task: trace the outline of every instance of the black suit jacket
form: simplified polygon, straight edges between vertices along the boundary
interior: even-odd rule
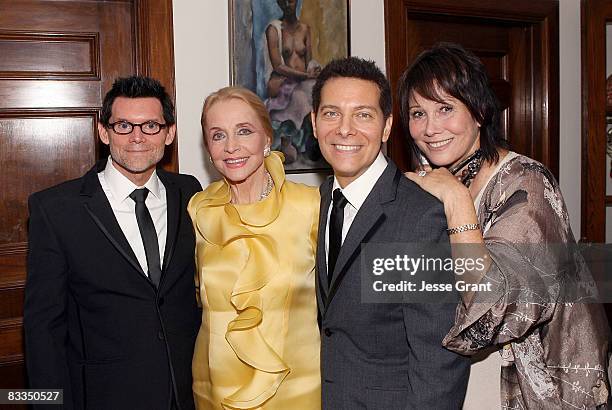
[[[378,303],[362,303],[360,245],[368,243],[448,243],[445,214],[441,203],[403,176],[392,161],[388,160],[388,165],[355,217],[339,253],[330,288],[327,283],[325,244],[325,231],[334,177],[330,177],[320,186],[321,201],[317,259],[317,299],[321,323],[321,364],[323,409],[388,409],[459,409],[463,403],[469,372],[469,360],[443,348],[441,343],[444,336],[452,326],[456,304]]]
[[[29,250],[24,312],[24,320],[27,369],[31,388],[64,388],[64,409],[168,409],[173,406],[185,410],[194,408],[191,384],[191,362],[195,339],[200,323],[200,314],[195,300],[194,281],[195,268],[194,257],[195,240],[191,222],[186,212],[187,201],[202,187],[194,177],[157,170],[167,194],[167,237],[159,291],[154,286],[142,270],[115,217],[107,198],[100,185],[97,173],[104,168],[106,161],[101,161],[84,176],[34,194],[30,197]]]

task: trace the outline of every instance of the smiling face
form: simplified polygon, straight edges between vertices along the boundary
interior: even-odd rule
[[[314,134],[318,140],[321,151],[326,160],[333,168],[335,176],[342,187],[346,186],[363,174],[375,160],[381,148],[381,144],[387,140],[391,129],[392,117],[385,119],[379,103],[379,96],[380,92],[375,82],[354,78],[339,77],[330,79],[326,82],[321,91],[321,98],[318,111],[311,114]]]
[[[140,127],[135,127],[131,133],[123,135],[117,134],[110,128],[106,128],[102,124],[98,124],[99,135],[102,142],[110,147],[110,151],[113,164],[121,173],[137,185],[143,185],[149,179],[157,164],[163,157],[165,146],[171,144],[174,139],[176,129],[175,125],[163,128],[158,134],[152,135],[143,134]],[[109,122],[112,123],[123,120],[137,124],[152,121],[165,124],[161,102],[157,98],[151,97],[137,98],[117,97],[112,105],[112,114]]]
[[[414,91],[409,99],[409,127],[410,133],[416,144],[430,163],[439,166],[450,167],[466,158],[480,147],[480,126],[463,103],[455,98],[443,92],[438,93],[443,101],[442,103],[424,98]]]
[[[214,166],[227,180],[233,183],[243,182],[258,172],[263,172],[264,162],[264,147],[271,145],[270,137],[266,135],[259,118],[253,109],[245,102],[237,98],[228,98],[214,103],[206,112],[205,136],[206,144]]]

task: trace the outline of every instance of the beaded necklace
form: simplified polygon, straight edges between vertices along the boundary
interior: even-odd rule
[[[477,149],[474,153],[449,170],[454,176],[458,171],[463,170],[461,173],[461,181],[466,187],[470,186],[472,181],[480,170],[482,165],[483,159],[483,153],[481,149]]]

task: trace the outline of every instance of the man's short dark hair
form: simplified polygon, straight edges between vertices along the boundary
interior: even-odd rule
[[[150,97],[157,98],[160,102],[162,107],[164,120],[167,125],[175,125],[174,105],[170,97],[160,82],[152,78],[143,76],[129,76],[131,77],[120,78],[116,79],[112,87],[105,95],[101,111],[100,123],[108,128],[110,119],[112,115],[112,105],[117,97],[138,98],[143,98]]]
[[[354,78],[373,82],[379,90],[379,104],[385,119],[391,115],[392,111],[392,96],[389,83],[386,77],[373,61],[363,59],[356,57],[348,57],[339,59],[333,60],[323,68],[319,75],[313,88],[313,111],[316,113],[319,109],[321,97],[321,90],[327,81],[334,78]]]

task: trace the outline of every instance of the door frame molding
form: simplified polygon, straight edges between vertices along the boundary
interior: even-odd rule
[[[548,167],[557,178],[559,173],[559,8],[558,0],[515,0],[511,2],[499,2],[495,0],[464,0],[460,2],[453,0],[385,0],[385,36],[387,72],[395,97],[398,81],[403,70],[409,62],[406,50],[406,36],[397,37],[397,27],[408,27],[408,15],[405,10],[415,14],[435,17],[456,16],[524,24],[527,30],[532,30],[535,38],[540,40],[541,46],[539,55],[532,56],[535,62],[539,62],[537,76],[540,80],[541,86],[534,89],[533,101],[534,113],[533,118],[534,130],[540,129],[541,139],[531,140],[531,148],[541,162]],[[388,144],[387,151],[400,166],[405,166],[407,159],[403,134],[397,104],[395,104],[393,114],[395,118],[392,134]]]
[[[176,106],[174,49],[173,38],[173,19],[172,0],[133,0],[133,15],[135,20],[133,26],[135,30],[134,35],[136,42],[135,46],[136,54],[135,58],[136,74],[153,77],[160,81]],[[166,148],[164,157],[161,164],[167,171],[178,172],[178,132],[177,136],[172,144]]]

